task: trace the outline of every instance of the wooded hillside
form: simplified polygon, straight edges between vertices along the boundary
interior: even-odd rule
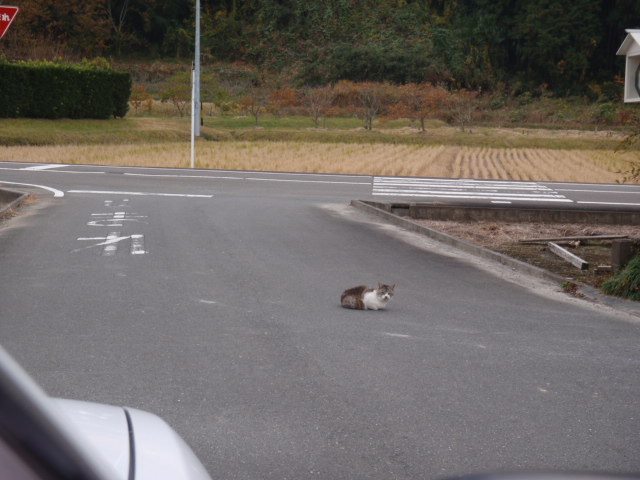
[[[640,2],[635,0],[309,0],[202,0],[202,62],[244,61],[267,71],[281,72],[298,85],[322,85],[340,80],[430,83],[456,88],[493,90],[500,89],[515,93],[551,91],[559,95],[614,91],[615,77],[623,73],[623,59],[614,55],[628,28],[640,28]],[[195,0],[15,0],[21,10],[10,30],[0,43],[0,55],[9,59],[106,56],[116,58],[190,58],[193,50]]]

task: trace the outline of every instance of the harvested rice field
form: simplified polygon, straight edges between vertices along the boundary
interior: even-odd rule
[[[234,140],[214,142],[199,140],[196,145],[196,168],[211,169],[377,175],[453,178],[609,183],[620,181],[630,162],[640,162],[640,151],[615,152],[611,150],[562,150],[538,148],[507,148],[371,143],[319,143],[300,141],[244,141]],[[123,165],[130,166],[182,168],[190,166],[190,145],[187,141],[162,143],[110,145],[0,146],[0,161],[36,162],[70,164]]]

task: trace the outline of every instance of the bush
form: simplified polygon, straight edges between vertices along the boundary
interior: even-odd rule
[[[637,255],[630,261],[622,271],[606,280],[602,285],[601,289],[604,293],[633,300],[640,301],[640,255]]]
[[[93,64],[74,65],[45,62],[20,62],[16,63],[0,62],[0,117],[54,118],[86,118],[105,119],[111,117],[122,117],[126,115],[131,88],[131,79],[128,73],[118,72]]]

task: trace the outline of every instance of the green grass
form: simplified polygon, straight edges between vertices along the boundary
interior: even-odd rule
[[[602,291],[608,294],[632,300],[640,301],[640,254],[631,260],[622,271],[606,280],[601,287]]]
[[[35,119],[0,119],[0,145],[56,145],[79,144],[118,144],[181,140],[188,137],[190,125],[186,122],[171,122],[170,128],[166,128],[158,121],[153,122],[150,127],[139,119],[126,119],[94,120],[82,120],[60,119],[55,120]],[[152,127],[155,123],[157,128]]]
[[[566,150],[571,149],[617,149],[621,140],[615,137],[595,136],[587,132],[577,136],[562,135],[562,130],[546,130],[529,131],[522,128],[502,129],[472,126],[466,133],[437,120],[428,123],[426,132],[408,129],[412,125],[408,120],[376,121],[373,131],[363,130],[361,120],[354,118],[334,118],[322,119],[321,128],[313,128],[313,121],[307,117],[277,117],[265,115],[260,118],[257,129],[253,117],[234,117],[230,116],[204,117],[204,126],[201,130],[203,139],[215,141],[236,140],[300,141],[328,143],[380,143],[422,145],[448,145],[496,148],[542,148]],[[190,137],[190,117],[129,116],[123,119],[97,120],[86,120],[0,119],[0,145],[120,144],[151,143],[173,141],[188,141]]]

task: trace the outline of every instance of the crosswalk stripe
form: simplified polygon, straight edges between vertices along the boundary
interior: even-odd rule
[[[428,179],[385,177],[375,177],[373,183],[373,196],[399,196],[427,198],[474,199],[489,200],[493,202],[530,201],[568,203],[574,203],[570,199],[548,187],[534,182],[517,182],[482,180],[454,179]]]

